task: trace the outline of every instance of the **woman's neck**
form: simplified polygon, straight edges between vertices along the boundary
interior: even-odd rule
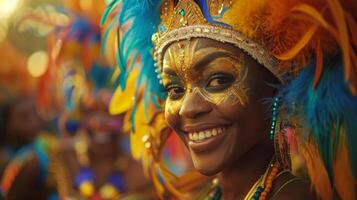
[[[274,152],[274,148],[270,141],[266,141],[258,145],[244,155],[230,167],[223,170],[218,176],[221,189],[223,194],[222,199],[226,200],[237,199],[243,199],[257,180],[263,175],[267,168],[273,156]]]

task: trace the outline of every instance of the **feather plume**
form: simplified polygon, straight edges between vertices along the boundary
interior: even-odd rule
[[[315,53],[321,52],[325,55],[332,55],[341,50],[344,64],[343,67],[345,80],[348,81],[350,89],[353,94],[357,94],[356,91],[357,86],[356,73],[357,63],[353,62],[356,56],[353,45],[351,42],[357,33],[354,28],[356,25],[355,21],[347,18],[351,15],[349,9],[343,7],[340,1],[320,0],[315,1],[307,0],[295,0],[282,4],[277,1],[270,2],[270,12],[265,25],[265,30],[267,34],[265,38],[269,38],[267,43],[267,48],[281,60],[280,67],[282,72],[297,72],[304,68],[311,58],[314,58]],[[317,84],[320,73],[316,73],[315,81]]]
[[[227,24],[231,26],[236,30],[251,38],[256,38],[261,35],[263,31],[261,28],[264,22],[265,18],[265,14],[267,6],[270,1],[264,0],[232,0],[232,6],[223,16],[222,21]]]
[[[333,167],[334,173],[334,183],[337,191],[340,195],[341,199],[348,200],[352,200],[356,199],[356,193],[354,189],[355,185],[357,184],[356,179],[353,178],[352,172],[349,163],[349,159],[348,152],[346,144],[342,144],[344,145],[339,146],[337,150],[336,157]]]
[[[312,61],[282,92],[283,100],[288,110],[292,111],[291,117],[297,117],[302,120],[301,125],[304,128],[298,136],[302,146],[306,145],[305,149],[305,157],[318,153],[323,163],[308,162],[307,165],[313,184],[320,195],[323,195],[321,188],[325,188],[324,182],[313,177],[324,177],[321,175],[316,175],[313,165],[323,165],[328,175],[332,188],[336,183],[334,177],[336,173],[334,166],[345,167],[344,171],[352,170],[352,179],[356,181],[357,169],[357,151],[355,147],[357,144],[357,138],[355,132],[357,125],[353,120],[357,118],[357,97],[352,95],[347,84],[344,80],[343,71],[343,58],[340,54],[324,59],[324,70],[321,75],[318,86],[314,88],[314,78],[316,62]],[[339,156],[340,149],[339,146],[347,146],[349,163],[347,166],[344,159]],[[344,134],[337,134],[335,129],[340,130],[343,126]]]
[[[305,158],[309,176],[316,192],[318,196],[322,199],[327,200],[332,200],[333,195],[331,187],[331,185],[328,174],[323,161],[320,155],[320,153],[316,147],[316,145],[311,141],[307,141],[309,142],[300,143],[300,152],[303,156]]]

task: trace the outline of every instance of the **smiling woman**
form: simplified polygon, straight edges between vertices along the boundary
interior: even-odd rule
[[[211,176],[218,174],[219,182],[225,199],[249,199],[253,193],[248,190],[257,191],[258,185],[267,181],[259,178],[266,171],[271,171],[269,164],[277,164],[274,155],[274,146],[268,135],[271,122],[269,117],[270,104],[264,104],[264,98],[272,98],[278,91],[266,83],[277,84],[280,82],[274,75],[244,52],[232,45],[205,38],[195,38],[195,39],[180,41],[173,43],[165,50],[163,58],[162,79],[163,85],[168,95],[165,104],[165,117],[168,124],[180,137],[189,149],[195,168],[204,175]],[[301,184],[298,180],[288,173],[281,163],[279,169],[279,176],[275,177],[278,184],[274,185],[271,196],[283,185],[291,181],[297,181],[284,189],[293,188],[298,184],[305,187],[299,189],[300,193],[297,198],[306,198],[309,193],[306,183]]]
[[[269,109],[267,105],[262,104],[263,99],[274,95],[275,89],[266,85],[264,81],[275,80],[273,75],[240,50],[228,44],[223,45],[219,42],[209,39],[200,38],[187,41],[182,41],[172,44],[165,52],[163,70],[163,85],[168,94],[165,107],[165,116],[169,125],[177,132],[189,148],[196,168],[205,175],[213,175],[223,170],[229,162],[236,161],[251,149],[264,143],[271,151],[264,152],[271,158],[273,153],[273,147],[269,148],[268,135],[270,119],[266,115]],[[253,79],[257,75],[266,79]],[[175,56],[176,54],[185,56]]]
[[[119,12],[110,26],[117,24],[118,47],[117,55],[120,87],[113,98],[131,102],[126,104],[112,104],[112,111],[126,111],[132,121],[126,121],[132,126],[132,149],[136,157],[142,157],[161,199],[276,199],[315,199],[315,193],[322,199],[332,199],[334,195],[344,199],[355,199],[356,167],[356,150],[353,146],[357,141],[353,133],[357,128],[349,121],[357,116],[356,92],[357,85],[355,52],[353,48],[355,20],[356,7],[344,2],[325,0],[312,1],[248,0],[193,0],[137,1],[112,1],[104,14],[103,23],[111,11]],[[195,169],[204,175],[217,178],[197,195],[191,191],[183,190],[182,179],[176,177],[163,166],[160,154],[171,130],[177,134],[189,150]],[[314,190],[310,189],[309,182],[293,175],[289,147],[295,137],[301,154],[305,158],[307,170]]]

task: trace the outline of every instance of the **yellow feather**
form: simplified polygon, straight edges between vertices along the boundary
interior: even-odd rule
[[[138,76],[138,72],[133,70],[130,74],[128,78],[126,87],[124,91],[122,91],[120,87],[117,88],[112,97],[110,103],[109,108],[109,112],[114,115],[122,113],[132,108],[133,104],[132,98],[134,95],[136,87],[136,81]]]
[[[149,127],[146,122],[145,117],[144,105],[143,101],[141,101],[138,106],[135,115],[134,123],[135,129],[130,138],[132,155],[136,159],[140,159],[145,147],[144,148],[143,136],[149,133]]]
[[[181,191],[180,191],[171,183],[175,181],[176,181],[177,178],[172,176],[174,175],[170,173],[166,168],[164,164],[165,163],[160,162],[156,164],[162,173],[162,178],[165,186],[170,193],[176,197],[180,198],[178,199],[188,200],[189,198],[186,194]],[[170,180],[170,177],[174,179],[175,180]]]
[[[157,172],[156,164],[154,163],[152,163],[150,168],[151,170],[151,179],[153,182],[155,188],[160,199],[163,199],[164,193],[165,191],[163,186],[160,182],[158,177]]]

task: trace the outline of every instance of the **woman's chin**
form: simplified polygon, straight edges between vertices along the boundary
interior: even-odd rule
[[[196,170],[203,175],[208,176],[213,176],[217,174],[222,171],[223,167],[223,164],[219,163],[221,162],[207,160],[205,159],[201,159],[197,158],[197,156],[192,155],[193,164]]]
[[[219,173],[220,171],[221,173],[221,169],[218,168],[214,166],[197,166],[195,165],[196,170],[203,175],[208,176],[213,176]]]

